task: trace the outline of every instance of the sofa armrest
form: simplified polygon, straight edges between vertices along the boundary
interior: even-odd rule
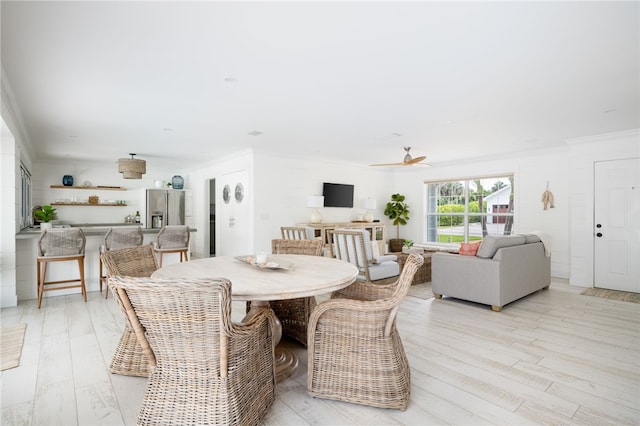
[[[379,264],[386,261],[397,261],[397,255],[381,255],[373,258],[373,263],[375,264]]]

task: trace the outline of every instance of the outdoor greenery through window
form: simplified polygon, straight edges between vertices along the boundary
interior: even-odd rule
[[[466,242],[482,239],[485,235],[511,235],[513,227],[513,202],[514,196],[513,175],[498,176],[425,183],[426,198],[426,241],[431,242],[447,243]]]

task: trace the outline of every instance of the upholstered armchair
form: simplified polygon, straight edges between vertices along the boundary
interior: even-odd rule
[[[360,272],[357,278],[358,281],[379,282],[377,283],[394,281],[399,274],[400,270],[396,255],[382,255],[374,256],[369,231],[365,229],[356,229],[340,228],[333,230],[328,230],[329,240],[333,245],[333,252],[336,258],[344,261],[349,262],[358,267]]]

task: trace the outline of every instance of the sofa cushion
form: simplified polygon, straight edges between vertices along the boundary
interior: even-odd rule
[[[517,235],[509,236],[499,236],[489,235],[484,238],[481,243],[476,256],[482,258],[492,258],[499,248],[525,244],[525,238]]]
[[[474,256],[476,255],[480,245],[482,241],[478,240],[470,243],[461,243],[459,251],[459,254],[462,255]]]
[[[369,266],[369,270],[370,280],[374,281],[391,277],[395,276],[400,274],[400,269],[398,263],[394,261],[385,261],[380,263],[371,265]],[[361,280],[365,278],[364,276],[361,276]]]

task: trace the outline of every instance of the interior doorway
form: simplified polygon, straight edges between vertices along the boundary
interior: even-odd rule
[[[216,229],[215,231],[216,223],[216,199],[215,195],[216,193],[215,186],[216,179],[210,179],[209,182],[209,247],[210,257],[214,257],[216,254]]]
[[[640,293],[640,243],[637,237],[640,233],[640,158],[595,162],[594,223],[594,287]]]

